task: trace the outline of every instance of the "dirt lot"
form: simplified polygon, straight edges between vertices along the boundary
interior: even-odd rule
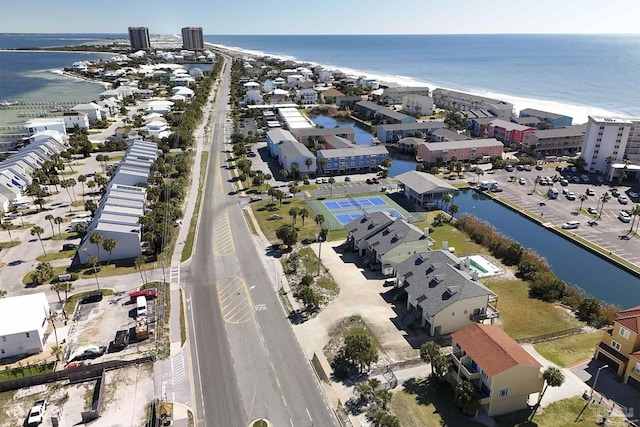
[[[65,360],[79,345],[90,344],[107,347],[109,351],[94,361],[101,362],[117,359],[122,360],[127,360],[139,357],[143,353],[152,349],[153,339],[149,339],[139,342],[135,341],[135,303],[130,303],[128,294],[116,295],[105,296],[102,301],[88,304],[79,304],[74,316],[74,321],[68,334],[65,352]],[[118,330],[130,330],[130,343],[124,350],[117,352],[112,352],[109,346]],[[154,312],[154,301],[149,299],[148,304],[149,315]]]
[[[4,414],[0,419],[0,427],[14,427],[23,425],[30,408],[35,401],[43,398],[48,400],[49,405],[45,413],[45,420],[41,427],[52,427],[51,416],[58,414],[60,426],[71,426],[81,424],[81,412],[89,408],[96,381],[77,384],[57,383],[32,387],[12,392],[7,392],[0,394],[0,413]],[[94,427],[130,426],[136,427],[145,425],[149,402],[153,399],[153,378],[151,374],[152,364],[132,366],[107,372],[101,409],[101,417],[90,424]]]

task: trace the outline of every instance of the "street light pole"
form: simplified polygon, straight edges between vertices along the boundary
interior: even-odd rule
[[[608,365],[604,365],[598,369],[596,375],[594,382],[592,385],[590,395],[590,400],[592,399],[595,387],[601,370],[608,368]]]

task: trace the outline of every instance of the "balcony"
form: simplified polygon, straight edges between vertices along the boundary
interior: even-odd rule
[[[455,366],[457,371],[461,377],[463,376],[469,380],[480,379],[481,374],[474,369],[469,362],[467,366],[466,364],[459,359],[454,352],[450,355]]]
[[[479,322],[484,320],[498,318],[500,313],[497,309],[490,305],[487,305],[486,309],[480,313],[478,314],[472,314],[470,317],[473,322]]]

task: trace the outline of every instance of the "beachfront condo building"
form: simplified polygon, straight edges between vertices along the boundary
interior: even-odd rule
[[[541,121],[549,124],[552,128],[560,127],[571,126],[572,122],[572,117],[564,115],[533,109],[527,108],[529,109],[524,109],[519,112],[519,117],[522,118],[528,118],[526,117],[536,118]]]
[[[200,27],[186,27],[182,29],[183,49],[190,50],[203,50],[204,48],[203,29]]]
[[[453,108],[461,111],[474,110],[485,110],[495,115],[496,117],[508,120],[513,115],[513,104],[500,100],[444,89],[438,88],[433,91],[433,98],[436,106],[443,108]]]
[[[129,27],[128,29],[131,48],[134,51],[144,50],[145,51],[151,51],[151,46],[149,32],[148,27]]]
[[[592,173],[602,173],[608,181],[613,181],[618,179],[640,177],[640,119],[594,117],[590,116],[581,150],[586,170]]]
[[[428,165],[446,164],[454,159],[460,161],[484,161],[492,156],[502,156],[503,150],[503,144],[494,138],[482,139],[459,141],[455,141],[419,144],[417,148],[417,155]]]
[[[526,133],[534,132],[536,128],[519,124],[504,120],[497,119],[487,124],[487,133],[488,137],[497,139],[503,142],[505,146],[515,144],[519,146],[523,143]]]
[[[549,156],[574,156],[580,149],[585,136],[586,125],[572,126],[541,130],[537,130],[526,134],[524,139],[523,146],[537,158],[540,159]]]

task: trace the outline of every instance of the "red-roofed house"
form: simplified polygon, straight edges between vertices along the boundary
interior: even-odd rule
[[[484,411],[490,416],[508,413],[527,408],[530,394],[541,392],[544,382],[541,371],[542,366],[516,342],[510,337],[498,326],[473,323],[451,334],[453,350],[452,358],[457,371],[456,375],[461,379],[465,378],[470,380],[478,390],[481,396],[479,403]]]
[[[595,358],[605,363],[619,376],[623,377],[624,382],[629,384],[640,390],[640,305],[626,310],[619,311],[616,315],[613,326],[604,330],[602,340],[596,348]]]
[[[522,144],[527,133],[535,132],[537,128],[523,125],[504,120],[497,119],[487,124],[487,133],[489,138],[495,138],[504,143],[504,145],[518,144]]]

